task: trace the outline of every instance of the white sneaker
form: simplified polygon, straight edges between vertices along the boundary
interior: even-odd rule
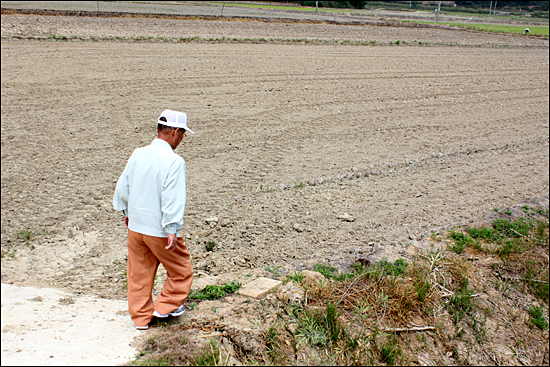
[[[165,318],[169,316],[171,316],[176,317],[181,315],[185,312],[185,308],[183,304],[175,310],[165,315],[161,314],[155,310],[153,314],[155,317],[160,318]]]

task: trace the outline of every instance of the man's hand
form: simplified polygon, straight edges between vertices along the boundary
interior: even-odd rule
[[[127,229],[128,229],[129,219],[129,218],[125,216],[124,219],[124,223]]]
[[[176,247],[177,243],[177,234],[172,234],[168,233],[167,236],[167,246],[164,248],[170,251],[174,251]]]

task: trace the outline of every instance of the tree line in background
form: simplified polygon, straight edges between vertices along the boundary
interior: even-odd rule
[[[367,1],[317,1],[319,2],[313,1],[297,1],[302,6],[315,7],[317,2],[319,7],[338,8],[363,9],[364,9],[366,5]]]
[[[500,1],[498,4],[502,7],[508,9],[519,9],[537,11],[549,11],[549,1]],[[490,1],[455,1],[454,3],[458,6],[466,8],[472,8],[477,9],[490,7]]]
[[[302,6],[315,7],[316,5],[320,7],[360,9],[381,7],[388,8],[403,9],[410,8],[426,10],[424,9],[432,9],[439,1],[297,1]],[[517,11],[544,12],[549,11],[549,1],[499,1],[497,5],[500,12],[504,9],[511,12]],[[442,4],[442,10],[451,11],[469,11],[477,13],[488,13],[491,6],[491,1],[444,1]],[[289,2],[287,1],[277,1],[280,2]]]

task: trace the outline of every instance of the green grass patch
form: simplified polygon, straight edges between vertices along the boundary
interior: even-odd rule
[[[449,312],[452,316],[455,323],[457,323],[467,315],[471,315],[474,310],[474,306],[472,302],[472,296],[474,292],[468,288],[468,279],[464,277],[457,287],[454,293],[450,298],[448,305],[447,304]]]
[[[448,237],[454,240],[454,243],[451,247],[453,251],[459,254],[463,252],[466,246],[471,246],[481,250],[481,246],[475,240],[481,240],[498,244],[495,252],[501,255],[506,256],[513,252],[521,252],[525,250],[523,241],[533,234],[541,241],[540,237],[544,235],[544,231],[548,226],[548,222],[533,219],[527,220],[521,216],[512,222],[506,219],[498,219],[493,221],[492,226],[488,227],[474,228],[469,228],[464,231],[451,231]]]
[[[279,365],[294,364],[339,365],[395,365],[404,363],[407,358],[398,343],[400,339],[393,333],[379,332],[379,326],[406,325],[413,315],[423,315],[421,307],[431,307],[434,303],[436,294],[427,277],[429,266],[427,262],[409,264],[406,260],[401,258],[392,262],[385,260],[372,264],[360,261],[356,262],[349,271],[341,272],[335,267],[324,264],[316,264],[312,269],[323,274],[331,282],[322,282],[306,285],[307,302],[291,302],[284,306],[284,311],[277,315],[277,324],[265,333],[271,363]],[[289,356],[300,355],[301,350],[315,350],[314,355],[320,356],[318,360],[295,360]],[[413,283],[420,284],[417,292]]]
[[[381,362],[387,365],[394,365],[398,364],[398,361],[402,354],[402,352],[397,345],[395,336],[391,336],[380,348],[380,358]]]
[[[548,268],[543,266],[540,262],[532,259],[527,259],[523,261],[523,266],[520,268],[523,269],[522,274],[525,284],[529,286],[532,290],[534,295],[540,299],[545,300],[548,302],[549,298],[549,277]]]
[[[338,281],[340,281],[353,278],[355,273],[351,272],[339,272],[336,268],[329,265],[321,264],[316,264],[313,266],[313,270],[322,274],[328,279],[332,279]]]
[[[205,347],[202,353],[197,357],[196,362],[196,366],[216,366],[220,364],[220,352],[218,344],[215,340],[211,339],[208,346]]]
[[[453,245],[452,243],[451,248],[455,253],[459,254],[463,253],[467,245],[472,245],[474,242],[474,240],[466,234],[462,232],[455,231],[451,231],[448,237],[454,240]]]
[[[16,238],[21,239],[26,242],[28,242],[31,238],[33,234],[33,232],[28,230],[20,230],[20,231],[16,233]]]
[[[205,250],[208,252],[212,252],[215,246],[216,245],[214,241],[209,241],[205,246]]]
[[[497,239],[496,232],[494,228],[490,227],[484,227],[480,228],[472,228],[468,231],[471,237],[475,239],[481,239],[489,241],[493,241]]]
[[[406,260],[401,258],[402,259],[396,259],[393,264],[389,261],[383,260],[377,264],[384,275],[398,276],[404,274],[408,265]]]
[[[539,329],[544,330],[548,329],[548,323],[546,320],[544,316],[544,311],[543,307],[531,306],[530,311],[529,309],[530,319],[533,325],[537,326]]]
[[[382,260],[374,265],[369,266],[365,266],[359,262],[354,264],[351,271],[343,272],[339,272],[336,268],[329,265],[321,264],[316,264],[313,266],[313,270],[322,274],[328,279],[331,279],[337,281],[348,281],[366,272],[369,277],[374,278],[381,276],[395,276],[404,275],[408,264],[404,258],[397,259],[392,263],[386,260]]]
[[[302,281],[305,277],[305,275],[301,273],[295,272],[291,274],[287,274],[286,277],[289,280],[294,282],[298,284],[301,284]]]
[[[345,335],[346,332],[339,319],[342,313],[335,304],[327,302],[325,308],[312,309],[304,308],[294,308],[294,315],[298,321],[298,327],[296,331],[296,335],[307,342],[311,345],[317,347],[321,347],[337,343],[340,336]]]
[[[210,300],[217,299],[221,298],[238,290],[242,286],[241,282],[233,281],[229,283],[225,282],[222,286],[214,285],[206,285],[203,289],[191,292],[187,299],[204,300]]]
[[[505,219],[498,219],[493,221],[492,226],[477,228],[467,228],[462,231],[451,231],[448,237],[454,241],[449,247],[457,254],[462,253],[467,246],[471,247],[483,253],[491,253],[497,255],[503,262],[499,264],[493,264],[493,271],[499,276],[517,283],[520,291],[528,291],[539,299],[547,303],[549,299],[549,277],[547,265],[548,253],[548,232],[549,224],[547,210],[543,212],[547,219],[527,219],[520,217],[512,221]],[[527,212],[533,208],[524,208]],[[485,246],[480,245],[483,241]]]

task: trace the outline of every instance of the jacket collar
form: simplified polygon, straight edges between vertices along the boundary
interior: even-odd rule
[[[168,150],[173,151],[172,147],[164,140],[157,138],[156,138],[152,141],[151,145],[157,146],[163,148],[170,149]]]

